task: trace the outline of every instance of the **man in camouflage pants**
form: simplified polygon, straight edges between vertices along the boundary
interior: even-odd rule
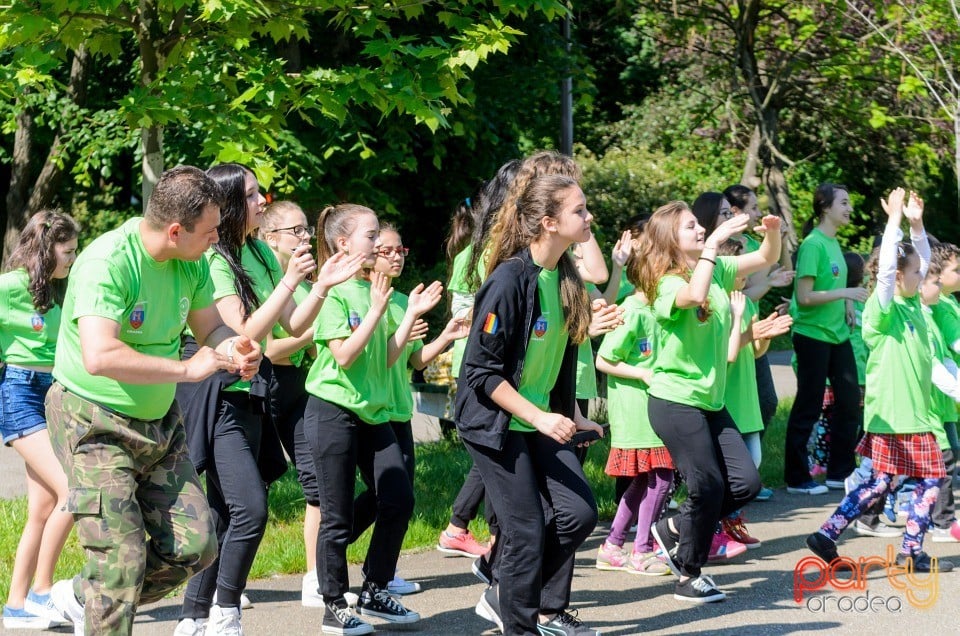
[[[218,240],[222,191],[199,168],[178,167],[163,174],[147,206],[145,217],[131,220],[95,240],[76,260],[66,294],[54,370],[55,382],[47,395],[46,412],[53,447],[67,474],[69,486],[68,508],[73,514],[88,559],[77,579],[56,583],[51,594],[58,609],[74,622],[76,635],[130,635],[138,605],[159,600],[187,578],[211,564],[216,556],[216,538],[210,511],[186,447],[184,429],[174,395],[176,382],[199,382],[222,368],[250,379],[257,371],[261,356],[260,347],[225,326],[215,308],[205,251]],[[186,324],[204,348],[187,361],[179,361],[180,334]]]

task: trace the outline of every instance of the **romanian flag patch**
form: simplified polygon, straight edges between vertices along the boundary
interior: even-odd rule
[[[489,334],[494,334],[498,331],[499,325],[499,319],[497,315],[493,313],[489,313],[483,323],[483,332]]]

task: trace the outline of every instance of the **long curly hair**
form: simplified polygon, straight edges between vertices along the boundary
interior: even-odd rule
[[[243,267],[241,262],[243,247],[249,243],[251,251],[264,268],[269,271],[266,260],[256,239],[247,233],[247,213],[245,191],[245,181],[247,174],[254,174],[248,167],[234,163],[217,164],[206,171],[207,175],[220,186],[223,193],[223,204],[221,208],[221,221],[218,229],[219,241],[212,248],[225,259],[234,277],[234,286],[241,303],[244,322],[262,303],[253,289],[253,282],[249,274]],[[271,281],[275,285],[280,281]]]
[[[576,179],[562,175],[547,175],[529,181],[526,188],[520,193],[509,214],[502,213],[497,225],[499,233],[495,232],[491,237],[489,261],[490,273],[503,262],[541,237],[543,230],[541,220],[545,217],[556,217],[563,202],[563,193],[569,189],[579,187]],[[561,300],[567,332],[573,342],[579,344],[586,339],[591,316],[590,304],[584,284],[567,249],[558,262]]]
[[[684,201],[671,201],[656,210],[645,225],[642,239],[639,248],[634,255],[638,264],[638,286],[652,303],[656,298],[659,281],[666,275],[678,275],[689,281],[689,269],[684,252],[680,248],[678,240],[678,232],[683,213],[691,210]]]
[[[55,249],[56,244],[68,242],[78,237],[80,230],[79,224],[70,216],[61,212],[52,210],[43,210],[33,215],[28,221],[21,233],[17,245],[8,258],[7,266],[10,270],[20,268],[26,269],[29,279],[29,288],[35,309],[40,313],[45,313],[54,305],[62,305],[66,288],[66,280],[52,278],[57,264]]]

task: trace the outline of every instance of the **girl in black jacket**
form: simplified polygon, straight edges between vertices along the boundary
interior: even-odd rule
[[[500,519],[499,554],[499,585],[487,589],[477,605],[477,613],[498,625],[505,634],[596,634],[567,611],[576,550],[595,527],[597,516],[595,500],[569,442],[577,430],[592,430],[602,435],[602,429],[579,413],[575,403],[575,369],[577,345],[586,338],[591,314],[585,289],[567,250],[572,244],[589,240],[591,216],[576,180],[554,174],[532,180],[522,192],[514,209],[504,210],[491,237],[490,275],[477,294],[473,323],[457,392],[456,421],[458,430],[482,476],[487,492]]]

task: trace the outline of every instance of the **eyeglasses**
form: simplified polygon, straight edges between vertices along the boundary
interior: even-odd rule
[[[310,237],[311,239],[315,234],[315,228],[311,226],[296,225],[294,226],[283,228],[277,228],[269,231],[274,232],[289,232],[301,239]]]
[[[398,246],[396,247],[382,247],[378,250],[378,254],[383,257],[388,258],[394,254],[406,257],[409,254],[410,248],[403,246]]]

